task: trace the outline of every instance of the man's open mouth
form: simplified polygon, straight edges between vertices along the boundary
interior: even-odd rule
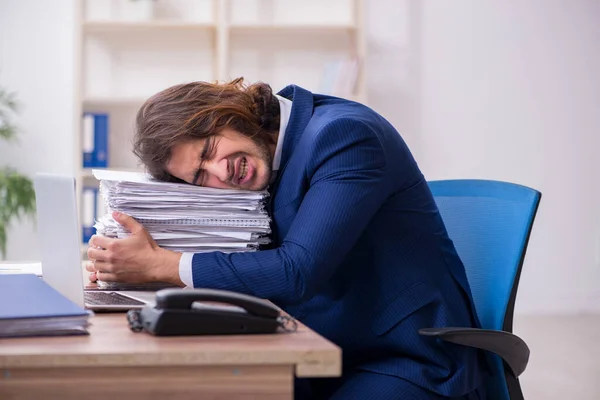
[[[238,182],[241,182],[246,176],[248,172],[248,165],[247,161],[245,157],[243,157],[240,164],[240,174],[239,172]]]

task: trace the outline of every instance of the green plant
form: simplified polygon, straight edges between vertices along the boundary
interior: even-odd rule
[[[14,169],[8,166],[0,166],[0,253],[3,259],[6,257],[7,239],[7,230],[11,220],[16,219],[20,220],[22,216],[27,215],[33,217],[35,213],[35,194],[32,182],[28,177],[20,174]],[[10,143],[13,143],[17,141],[18,128],[12,123],[12,119],[17,111],[18,107],[15,95],[0,87],[0,139]]]

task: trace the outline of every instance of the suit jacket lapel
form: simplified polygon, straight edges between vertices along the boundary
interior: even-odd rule
[[[293,101],[290,118],[286,129],[282,152],[280,168],[278,175],[280,178],[291,156],[296,145],[300,139],[309,122],[312,117],[314,105],[312,93],[296,85],[289,85],[280,91],[278,94]],[[278,178],[275,184],[278,184]]]

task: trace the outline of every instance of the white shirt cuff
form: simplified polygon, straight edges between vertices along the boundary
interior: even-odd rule
[[[192,264],[192,260],[195,253],[189,252],[183,252],[179,262],[179,275],[182,282],[187,286],[193,288],[194,286],[193,281]]]

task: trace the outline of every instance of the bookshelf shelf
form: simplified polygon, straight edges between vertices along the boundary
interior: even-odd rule
[[[354,25],[330,24],[332,25],[322,24],[245,24],[240,24],[236,25],[231,25],[229,28],[231,34],[273,34],[277,33],[298,34],[335,34],[339,33],[350,34],[355,34],[359,32],[358,27]]]
[[[84,32],[88,34],[103,33],[117,33],[140,32],[156,31],[160,32],[169,31],[211,31],[216,29],[215,24],[205,23],[190,23],[166,21],[144,22],[132,22],[90,21],[83,24]]]

